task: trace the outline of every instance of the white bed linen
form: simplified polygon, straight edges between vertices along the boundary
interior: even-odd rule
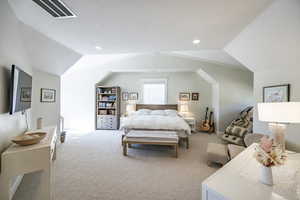
[[[186,133],[191,134],[191,130],[189,126],[184,119],[178,116],[171,116],[151,115],[133,115],[122,119],[120,129],[125,129],[123,128],[130,129],[147,129],[166,130],[184,130]]]

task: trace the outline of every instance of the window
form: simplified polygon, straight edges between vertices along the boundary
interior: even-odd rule
[[[167,82],[166,80],[156,79],[150,80],[144,80],[143,87],[143,100],[144,104],[166,104],[167,100]]]

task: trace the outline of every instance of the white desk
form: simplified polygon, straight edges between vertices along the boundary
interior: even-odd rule
[[[10,146],[7,150],[2,153],[1,162],[0,187],[0,200],[11,200],[13,196],[12,192],[10,191],[11,183],[12,178],[16,176],[38,171],[42,171],[40,183],[37,187],[35,194],[35,198],[41,200],[52,200],[51,191],[51,165],[52,161],[56,156],[56,149],[55,151],[57,135],[56,132],[56,127],[47,127],[42,129],[43,132],[47,132],[47,136],[39,143],[34,145],[26,146],[19,146],[14,144]]]
[[[285,165],[272,168],[274,181],[274,185],[271,187],[263,184],[259,182],[260,172],[261,166],[255,159],[253,156],[255,144],[253,144],[218,171],[205,180],[202,184],[202,200],[275,200],[300,200],[300,154],[292,153],[288,154],[288,159]]]

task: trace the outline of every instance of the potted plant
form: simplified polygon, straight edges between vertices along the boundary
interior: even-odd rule
[[[278,144],[274,142],[274,139],[264,136],[261,140],[260,144],[256,146],[254,155],[257,161],[262,164],[261,174],[260,181],[265,184],[268,185],[273,185],[272,167],[275,166],[283,165],[285,162],[287,157],[285,152],[280,145],[276,145]]]

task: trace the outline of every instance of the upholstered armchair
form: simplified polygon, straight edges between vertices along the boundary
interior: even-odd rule
[[[230,124],[225,130],[224,134],[218,135],[222,138],[221,139],[230,144],[233,144],[241,146],[245,146],[244,138],[246,135],[247,134],[252,132],[253,124],[253,107],[248,107],[242,111],[237,118],[238,119],[233,120]]]

